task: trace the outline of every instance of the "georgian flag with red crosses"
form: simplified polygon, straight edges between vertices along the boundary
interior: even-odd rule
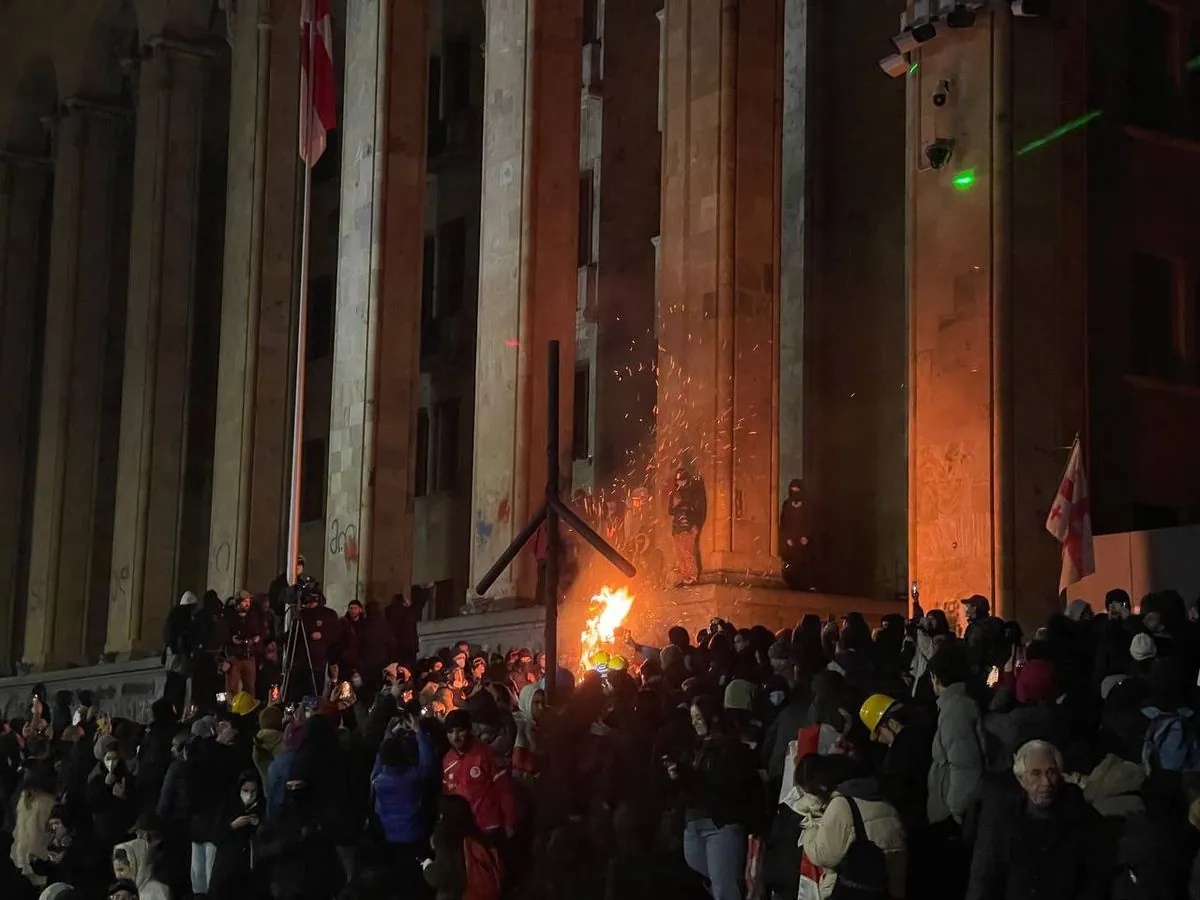
[[[1059,587],[1060,593],[1086,576],[1094,573],[1095,567],[1088,487],[1083,462],[1081,443],[1077,436],[1072,447],[1070,456],[1046,523],[1046,528],[1062,545],[1062,564]]]

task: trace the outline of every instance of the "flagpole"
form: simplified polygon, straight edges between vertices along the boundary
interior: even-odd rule
[[[302,460],[307,344],[307,314],[308,310],[312,172],[308,159],[302,159],[304,170],[303,179],[299,300],[298,304],[295,381],[293,420],[291,480],[287,560],[288,584],[295,584],[298,574],[297,560],[299,555]],[[315,30],[314,11],[310,0],[302,5],[301,28],[307,27],[307,67],[302,64],[300,68],[300,126],[304,148],[308,148],[312,103],[314,34]]]

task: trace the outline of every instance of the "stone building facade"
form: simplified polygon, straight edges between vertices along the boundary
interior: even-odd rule
[[[339,121],[313,179],[300,548],[333,605],[417,592],[433,621],[457,615],[474,585],[539,505],[545,482],[546,341],[560,341],[560,466],[574,490],[626,501],[637,488],[650,498],[640,529],[671,558],[663,507],[667,482],[680,464],[703,479],[710,511],[699,544],[709,583],[691,605],[795,617],[804,604],[776,589],[778,504],[791,477],[805,477],[814,514],[814,583],[833,594],[890,600],[917,580],[927,605],[983,592],[1008,616],[1033,621],[1053,607],[1058,548],[1041,528],[1074,432],[1086,438],[1098,531],[1193,522],[1200,513],[1200,477],[1185,455],[1200,435],[1200,326],[1191,170],[1196,166],[1195,78],[1180,55],[1200,22],[1200,5],[1176,0],[1057,4],[1047,20],[981,11],[973,28],[945,29],[913,55],[910,75],[892,81],[877,69],[907,4],[778,0],[334,0]],[[2,4],[5,79],[0,80],[0,666],[0,672],[51,670],[155,654],[166,614],[182,590],[263,590],[285,565],[302,202],[297,151],[300,0],[61,0]],[[528,553],[490,592],[500,610],[534,594],[535,570]],[[924,151],[937,138],[955,142],[949,164],[932,170]],[[1160,43],[1169,62],[1152,78],[1133,64]],[[1038,142],[1094,108],[1103,112],[1084,127]]]

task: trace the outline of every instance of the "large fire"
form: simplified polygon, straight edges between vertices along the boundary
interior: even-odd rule
[[[593,668],[598,656],[602,652],[611,652],[605,648],[611,646],[615,640],[615,633],[627,617],[634,602],[633,596],[623,588],[614,590],[604,587],[592,597],[589,606],[589,618],[581,635],[580,672]]]

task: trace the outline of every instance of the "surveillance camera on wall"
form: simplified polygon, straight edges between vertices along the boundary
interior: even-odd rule
[[[940,80],[931,98],[934,106],[940,108],[945,106],[948,101],[951,91],[951,82],[947,80]]]
[[[938,34],[933,19],[924,18],[915,20],[899,34],[893,37],[892,41],[900,53],[908,53],[917,49],[920,45],[933,39]]]
[[[937,138],[925,147],[924,153],[931,167],[936,170],[944,168],[950,161],[955,144],[954,139],[944,138]]]
[[[906,57],[900,54],[894,54],[880,60],[879,65],[882,70],[892,78],[896,78],[904,76],[910,70],[910,64]]]

